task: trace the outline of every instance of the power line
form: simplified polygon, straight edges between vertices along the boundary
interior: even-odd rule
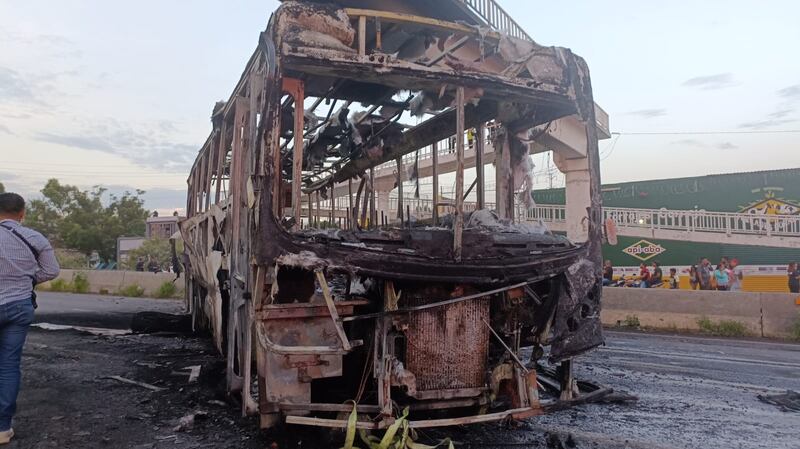
[[[623,134],[616,134],[614,139],[607,153],[599,159],[601,162],[609,157],[610,157],[614,150],[617,143],[622,135]]]
[[[749,131],[682,131],[660,132],[612,132],[611,135],[711,135],[734,134],[775,134],[796,133],[800,133],[800,130],[751,130]]]

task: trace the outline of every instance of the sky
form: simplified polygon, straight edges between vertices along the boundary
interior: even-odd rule
[[[113,2],[97,0],[43,1],[0,0],[0,180],[8,190],[34,197],[49,177],[85,188],[101,185],[115,192],[143,189],[148,209],[183,208],[187,174],[196,153],[211,131],[210,116],[214,102],[228,98],[278,1],[273,0],[224,2],[204,0]],[[600,142],[603,183],[795,167],[800,167],[800,67],[796,46],[800,39],[800,2],[779,0],[767,2],[714,0],[660,2],[575,0],[566,7],[548,7],[534,0],[503,0],[499,2],[539,44],[569,47],[589,62],[596,102],[610,114],[613,138]],[[537,156],[537,185],[549,183],[544,156]]]

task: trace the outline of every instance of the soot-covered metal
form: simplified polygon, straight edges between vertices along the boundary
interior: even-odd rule
[[[230,100],[214,107],[213,129],[189,177],[188,219],[181,224],[188,268],[187,299],[197,326],[209,328],[228,363],[228,389],[242,396],[242,413],[258,413],[265,428],[285,422],[343,428],[342,414],[355,407],[368,418],[359,420],[358,427],[383,428],[391,424],[402,408],[409,407],[412,428],[460,424],[540,414],[576,400],[579,393],[571,373],[571,358],[603,343],[600,321],[600,208],[597,139],[589,73],[585,62],[567,49],[543,46],[492,27],[480,13],[457,0],[440,2],[428,13],[423,2],[366,1],[286,1],[274,14]],[[529,150],[555,121],[569,118],[580,124],[586,146],[569,160],[587,167],[586,236],[578,242],[521,219],[520,209],[530,205]],[[415,169],[418,177],[419,151],[451,144],[456,190],[451,201],[434,198],[432,217],[415,217],[403,203],[403,157],[417,152]],[[375,172],[396,163],[398,198],[393,207],[381,202]],[[541,398],[537,368],[543,356],[557,368],[558,398]],[[495,203],[486,202],[485,158],[491,148],[495,167]],[[477,166],[474,184],[465,192],[465,165]],[[434,159],[431,168],[436,186],[444,168]],[[530,360],[520,359],[524,347],[534,347]],[[473,188],[478,201],[469,207],[465,202]],[[328,220],[322,222],[321,203],[329,210]],[[257,398],[250,392],[253,381],[259,385]]]

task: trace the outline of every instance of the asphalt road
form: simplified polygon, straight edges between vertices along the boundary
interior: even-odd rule
[[[607,345],[578,359],[576,363],[578,377],[636,395],[641,400],[631,405],[585,405],[551,415],[533,418],[515,430],[499,424],[447,430],[458,441],[470,443],[462,447],[560,447],[541,443],[543,433],[554,431],[574,436],[574,448],[779,448],[800,449],[800,414],[782,411],[757,399],[757,395],[800,390],[800,345],[760,340],[742,340],[606,331]],[[115,338],[73,334],[68,340],[74,349],[67,350],[63,332],[35,330],[26,349],[27,391],[24,386],[21,401],[23,412],[30,420],[43,419],[46,426],[49,415],[70,416],[72,403],[66,395],[64,405],[51,404],[40,413],[31,397],[52,397],[54,385],[41,379],[59,378],[66,369],[76,372],[74,382],[81,395],[93,393],[80,385],[97,383],[96,372],[118,373],[158,351],[173,347],[177,354],[192,354],[188,349],[209,347],[202,341],[192,341],[184,350],[180,339],[150,336]],[[106,296],[42,293],[36,322],[126,329],[133,313],[143,310],[178,312],[182,309],[182,301],[119,298]],[[250,439],[224,447],[252,447],[269,442],[256,431],[254,422],[237,422],[238,429],[228,429],[235,435],[244,435]],[[175,383],[168,373],[160,378],[150,368],[141,368],[126,375],[154,382]],[[187,411],[171,405],[159,405],[156,410],[174,410],[175,416],[165,415],[150,424],[161,428]],[[153,412],[141,412],[138,400],[126,402],[126,416],[158,415]],[[177,437],[189,447],[208,437],[199,428],[190,439],[183,435]],[[86,344],[97,346],[97,359],[81,354]],[[90,396],[86,399],[96,408],[103,409],[107,401]],[[130,447],[126,440],[110,438],[106,443],[116,447]],[[104,411],[87,410],[86,414],[100,415],[117,413],[117,407]],[[205,361],[214,359],[213,350],[203,348]],[[102,358],[99,353],[114,352],[114,358]],[[58,384],[59,395],[69,390]],[[169,359],[155,358],[156,364]],[[105,423],[114,432],[114,423]],[[180,401],[176,395],[168,401]],[[113,359],[114,365],[104,366]],[[90,373],[82,379],[80,373]]]
[[[800,448],[800,414],[782,411],[757,399],[758,394],[784,393],[788,390],[800,391],[800,345],[779,342],[613,332],[606,332],[607,345],[599,350],[579,358],[577,362],[579,376],[637,395],[641,400],[634,406],[590,405],[540,419],[540,424],[572,428],[580,432],[608,435],[659,446],[681,448]]]
[[[43,292],[39,292],[37,302],[40,307],[36,310],[35,322],[43,322],[55,324],[110,328],[115,329],[129,329],[132,315],[142,311],[155,311],[167,313],[180,313],[183,308],[183,301],[171,299],[127,298],[107,295],[92,295]]]

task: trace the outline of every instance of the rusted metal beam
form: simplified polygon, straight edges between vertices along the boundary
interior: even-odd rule
[[[460,261],[462,256],[462,240],[464,221],[463,211],[464,199],[464,134],[465,130],[464,115],[464,87],[458,86],[456,93],[456,168],[455,217],[453,227],[454,234],[453,247],[453,253],[455,261]]]
[[[370,187],[369,191],[370,225],[371,228],[375,228],[376,226],[375,222],[377,213],[376,212],[376,193],[374,183],[375,178],[374,173],[374,168],[370,166],[369,175],[369,183]]]
[[[371,160],[365,157],[350,161],[332,176],[333,182],[338,183],[357,175],[372,167],[382,164],[421,148],[447,138],[455,134],[455,109],[450,109],[423,123],[403,133],[403,141],[392,147],[389,151],[385,151],[377,160]],[[497,103],[484,100],[477,106],[467,105],[465,109],[465,127],[471,127],[489,120],[496,114]],[[322,187],[331,181],[327,180],[314,184],[316,188]]]
[[[358,32],[358,36],[359,42],[358,40],[359,48],[358,46],[359,55],[363,56],[366,55],[366,16],[363,15],[358,18],[358,26],[359,24]]]
[[[509,205],[509,197],[513,198],[512,183],[511,178],[513,174],[511,166],[510,153],[510,142],[508,134],[508,130],[504,128],[494,141],[496,170],[495,171],[495,198],[496,209],[499,217],[506,219],[511,218],[513,206],[513,202]]]
[[[295,107],[294,108],[293,139],[294,144],[292,162],[292,216],[295,222],[294,229],[299,227],[301,220],[301,202],[302,186],[301,182],[302,176],[303,151],[304,141],[303,137],[304,127],[304,81],[292,78],[283,78],[283,90],[293,98]]]
[[[485,208],[485,170],[484,161],[485,139],[485,126],[482,122],[476,129],[475,154],[476,179],[477,191],[477,210],[481,210]]]
[[[396,160],[396,180],[398,192],[397,205],[396,217],[402,225],[403,221],[404,214],[403,203],[404,196],[403,181],[403,174],[404,166],[402,157],[398,157]]]
[[[223,182],[225,159],[227,155],[227,121],[223,119],[220,128],[218,144],[218,157],[216,162],[217,166],[217,182],[215,188],[214,202],[217,204],[221,201],[222,183]]]
[[[338,314],[334,301],[331,295],[330,288],[324,275],[321,270],[316,270],[315,274],[329,312],[342,345],[342,348],[346,351],[350,351],[351,347],[350,343],[342,325],[342,321]]]
[[[354,225],[353,216],[354,207],[353,198],[353,187],[352,178],[349,178],[347,182],[348,182],[348,210],[347,219],[348,229],[355,229]]]
[[[439,141],[432,143],[432,188],[433,192],[432,199],[432,222],[433,226],[438,226],[439,216],[438,206],[439,188],[438,163],[439,159]]]

